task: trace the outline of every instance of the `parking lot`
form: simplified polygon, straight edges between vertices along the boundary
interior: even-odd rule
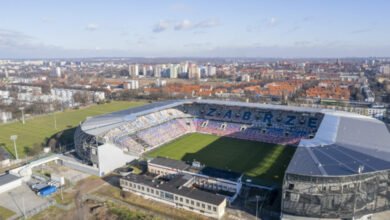
[[[46,203],[49,202],[49,198],[43,198],[37,195],[24,183],[23,182],[22,186],[16,188],[10,191],[0,194],[0,206],[4,207],[11,210],[20,215],[22,215],[24,211],[25,212],[35,209],[42,206]]]

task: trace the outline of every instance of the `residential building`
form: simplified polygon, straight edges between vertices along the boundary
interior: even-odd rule
[[[12,113],[10,112],[4,112],[0,111],[0,121],[4,123],[9,121],[12,120]]]
[[[131,64],[133,65],[129,65],[129,73],[130,77],[131,77],[135,78],[138,77],[139,73],[139,68],[138,64]]]

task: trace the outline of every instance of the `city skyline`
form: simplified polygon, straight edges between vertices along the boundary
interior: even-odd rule
[[[182,1],[171,1],[157,2],[147,1],[111,2],[95,1],[71,2],[67,1],[52,3],[48,1],[20,1],[19,5],[12,1],[4,1],[2,7],[0,18],[0,58],[15,58],[132,57],[281,57],[289,58],[310,57],[345,57],[390,56],[389,30],[390,18],[386,11],[390,3],[386,1],[329,1],[320,3],[309,1]]]

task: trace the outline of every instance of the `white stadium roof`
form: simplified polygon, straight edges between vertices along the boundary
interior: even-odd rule
[[[359,174],[359,167],[363,167],[362,173],[384,170],[390,169],[390,135],[388,130],[384,123],[376,119],[350,114],[341,114],[337,112],[325,112],[325,115],[315,136],[313,139],[301,140],[300,144],[289,165],[287,173],[303,175],[334,176]]]
[[[81,126],[83,131],[91,135],[100,135],[108,131],[113,128],[117,127],[127,122],[134,120],[138,116],[148,114],[157,111],[174,107],[184,104],[196,103],[215,104],[220,105],[237,106],[253,108],[259,108],[269,110],[301,111],[302,112],[320,112],[319,109],[307,108],[295,107],[291,106],[273,105],[265,104],[249,103],[228,101],[214,100],[196,100],[190,99],[188,100],[172,100],[152,103],[147,105],[128,109],[103,115],[87,118],[87,120],[83,122]]]

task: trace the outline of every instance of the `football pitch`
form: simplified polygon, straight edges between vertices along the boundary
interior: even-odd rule
[[[19,157],[23,158],[25,154],[24,149],[26,147],[30,147],[34,144],[40,144],[46,141],[44,140],[51,137],[51,136],[64,130],[70,130],[86,119],[86,117],[98,115],[130,108],[146,104],[145,102],[138,102],[112,101],[114,102],[99,105],[95,105],[75,110],[66,110],[63,112],[58,112],[54,114],[50,114],[39,116],[29,119],[27,119],[25,124],[23,124],[19,121],[0,125],[0,147],[3,147],[13,154],[14,150],[13,144],[9,137],[12,135],[18,135],[16,142]],[[73,140],[73,133],[69,133],[69,138]],[[56,128],[55,129],[55,123],[56,121]]]
[[[285,171],[295,151],[295,147],[237,139],[226,137],[222,137],[208,134],[194,133],[179,138],[148,153],[147,157],[155,157],[159,156],[189,162],[196,160],[207,166],[246,174],[243,179],[250,179],[254,183],[271,186],[275,185],[279,186],[282,182]]]

